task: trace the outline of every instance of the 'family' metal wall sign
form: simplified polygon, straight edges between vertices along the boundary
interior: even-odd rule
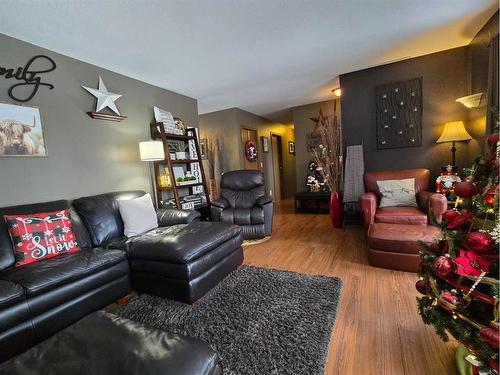
[[[0,76],[2,76],[6,79],[14,79],[21,82],[12,85],[8,90],[9,97],[18,102],[26,102],[32,99],[36,94],[41,86],[47,87],[51,90],[55,87],[53,84],[42,82],[41,75],[56,70],[56,64],[53,59],[48,56],[42,55],[36,55],[29,60],[25,65],[17,68],[0,67]],[[22,87],[29,87],[30,89],[24,97],[17,96],[15,90]],[[46,66],[42,69],[37,69],[33,67],[36,66]]]

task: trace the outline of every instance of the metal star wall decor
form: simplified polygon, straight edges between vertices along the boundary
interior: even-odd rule
[[[97,98],[96,111],[88,113],[92,118],[106,120],[117,121],[121,121],[127,118],[126,116],[121,116],[121,115],[116,106],[115,101],[121,97],[121,94],[112,93],[108,91],[101,77],[99,75],[99,81],[98,88],[96,89],[88,87],[81,85],[84,89]],[[117,115],[102,113],[99,112],[107,107]]]

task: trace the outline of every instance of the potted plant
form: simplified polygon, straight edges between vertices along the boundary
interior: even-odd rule
[[[335,228],[342,228],[343,210],[340,189],[343,171],[342,138],[341,125],[336,115],[336,102],[334,102],[334,115],[325,117],[320,109],[317,131],[321,138],[321,144],[313,148],[314,160],[318,166],[325,183],[328,187],[331,193],[330,202],[330,216],[332,223]]]
[[[175,156],[177,160],[183,160],[188,159],[187,154],[188,145],[185,143],[178,143],[176,144],[175,145]]]

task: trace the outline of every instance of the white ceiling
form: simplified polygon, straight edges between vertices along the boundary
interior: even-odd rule
[[[1,0],[0,32],[164,88],[198,99],[200,114],[232,107],[238,107],[263,116],[268,116],[294,106],[333,98],[330,90],[338,85],[338,75],[401,58],[413,57],[468,44],[470,40],[497,8],[498,0],[214,0]]]

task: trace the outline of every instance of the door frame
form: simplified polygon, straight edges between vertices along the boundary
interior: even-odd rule
[[[271,150],[273,170],[273,186],[275,191],[274,176],[274,157],[275,157],[274,153],[273,142],[276,136],[278,140],[277,144],[278,152],[278,159],[279,171],[280,193],[280,197],[282,201],[284,198],[284,178],[283,174],[284,174],[283,154],[282,139],[283,139],[281,135],[272,131],[270,131]]]

